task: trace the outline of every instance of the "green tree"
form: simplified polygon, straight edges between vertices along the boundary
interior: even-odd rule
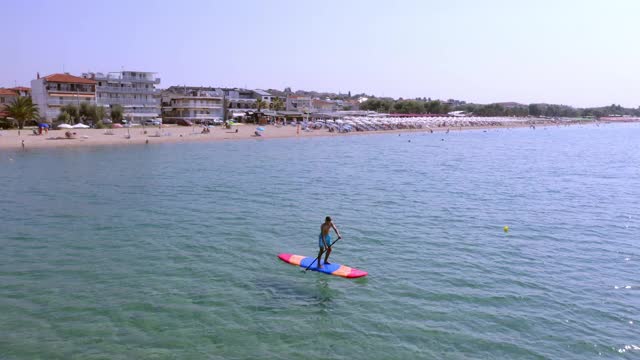
[[[72,119],[68,112],[61,111],[56,120],[57,122],[62,123],[68,124],[72,122]]]
[[[504,108],[501,105],[497,104],[491,104],[487,105],[481,106],[480,107],[476,109],[474,113],[479,116],[485,116],[489,117],[498,116],[504,116],[505,114]]]
[[[278,97],[277,97],[271,102],[270,107],[271,109],[277,111],[281,111],[285,109],[285,105],[282,99]]]
[[[19,96],[11,103],[5,108],[5,113],[6,111],[8,117],[15,119],[18,123],[19,129],[23,129],[25,121],[33,120],[37,120],[39,117],[39,113],[37,105],[33,104],[32,99],[28,97]]]
[[[93,112],[92,105],[88,102],[83,102],[80,104],[79,111],[79,116],[81,121],[87,119],[91,119],[94,111]]]
[[[425,107],[423,101],[409,100],[401,100],[403,101],[398,101],[393,104],[393,110],[398,113],[409,114],[420,114],[425,113]]]
[[[425,111],[430,114],[439,114],[443,113],[442,104],[440,101],[434,100],[436,101],[429,101],[425,102]]]
[[[90,116],[89,118],[95,122],[99,122],[103,120],[104,119],[106,115],[106,111],[104,107],[94,104],[92,104],[90,110]]]
[[[110,117],[113,123],[118,123],[122,122],[123,118],[123,112],[124,114],[123,108],[121,105],[117,104],[111,106],[110,113]]]
[[[390,112],[394,107],[394,101],[390,99],[385,99],[371,98],[365,101],[359,105],[361,110],[381,112]]]
[[[68,114],[68,117],[65,117],[66,121],[63,122],[68,123],[77,123],[79,120],[79,110],[77,106],[73,104],[65,104],[67,105],[62,106],[60,110],[61,115],[62,114],[64,113]]]
[[[529,115],[534,116],[539,116],[543,113],[542,112],[540,108],[539,105],[535,104],[529,104]]]

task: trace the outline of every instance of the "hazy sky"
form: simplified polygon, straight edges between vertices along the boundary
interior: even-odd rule
[[[577,106],[596,106],[614,103],[635,107],[640,106],[640,0],[535,1],[403,1],[399,0],[335,1],[218,1],[196,0],[166,1],[72,1],[0,0],[3,41],[0,51],[0,86],[28,85],[38,71],[42,75],[65,71],[78,75],[86,71],[116,71],[126,69],[158,72],[162,79],[161,88],[178,85],[305,89],[310,90],[372,93],[379,96],[453,98],[482,103],[507,101],[560,103]]]

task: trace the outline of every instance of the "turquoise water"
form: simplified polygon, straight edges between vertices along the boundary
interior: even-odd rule
[[[5,359],[419,359],[541,359],[640,358],[640,202],[640,126],[634,124],[574,127],[359,136],[27,151],[0,155],[0,358]],[[278,260],[278,252],[315,255],[319,225],[327,214],[332,216],[345,238],[335,245],[332,260],[369,271],[369,276],[355,281],[301,270]]]

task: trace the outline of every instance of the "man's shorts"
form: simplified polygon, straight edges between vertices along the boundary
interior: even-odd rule
[[[327,246],[325,246],[325,245],[322,238],[322,234],[320,234],[319,237],[319,247],[323,249],[324,249],[329,246],[331,246],[331,235],[327,235],[326,234],[325,239]]]

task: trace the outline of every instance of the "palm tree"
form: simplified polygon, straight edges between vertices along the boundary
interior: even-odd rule
[[[256,104],[257,110],[257,112],[260,112],[263,107],[265,107],[266,104],[267,106],[266,102],[261,99],[258,99],[255,104]]]
[[[33,104],[32,99],[29,97],[18,96],[12,103],[7,106],[5,110],[10,118],[15,119],[18,123],[19,129],[23,129],[25,121],[30,120],[37,120],[39,117],[39,111],[37,105]]]
[[[273,110],[278,111],[284,110],[285,107],[283,101],[278,97],[276,97],[273,101],[271,106]]]

